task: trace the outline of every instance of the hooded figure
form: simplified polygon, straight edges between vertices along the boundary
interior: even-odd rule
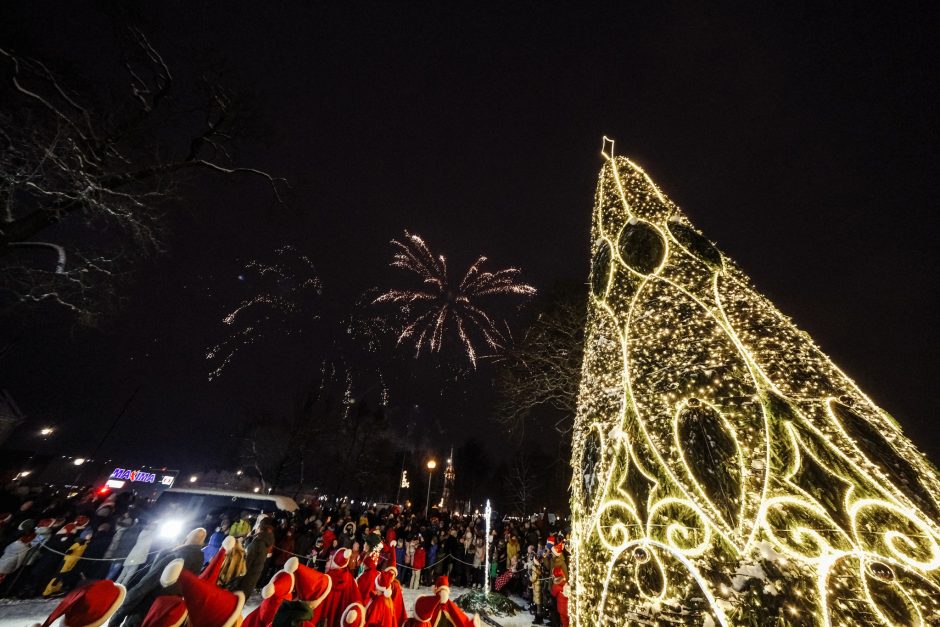
[[[439,576],[435,582],[433,589],[434,593],[438,598],[438,603],[432,613],[431,624],[440,627],[448,625],[454,627],[481,627],[480,617],[475,614],[471,619],[449,598],[450,588],[447,576]]]
[[[356,581],[349,570],[349,563],[352,553],[351,549],[339,548],[332,554],[327,566],[327,575],[332,581],[332,587],[331,592],[325,602],[323,613],[327,627],[337,627],[344,611],[350,605],[354,603],[362,603],[362,598]]]
[[[208,563],[215,555],[221,547],[223,542],[227,536],[221,529],[217,529],[209,538],[207,545],[202,550],[204,557],[205,563]]]
[[[568,604],[569,587],[567,582],[567,578],[564,571],[560,566],[556,566],[553,570],[553,580],[551,588],[551,593],[556,601],[556,610],[559,615],[562,627],[568,627],[569,623]]]
[[[395,614],[394,606],[391,599],[393,576],[390,570],[384,570],[375,578],[366,610],[365,617],[367,627],[400,627]]]
[[[194,530],[186,538],[192,544],[184,544],[171,550],[168,554],[156,561],[144,577],[128,591],[127,599],[115,616],[112,623],[124,627],[139,627],[158,596],[169,594],[180,594],[179,589],[174,586],[167,590],[161,585],[161,575],[166,566],[175,560],[180,560],[185,570],[193,574],[199,573],[203,565],[202,543],[205,538],[205,531]]]
[[[242,622],[241,612],[244,606],[245,599],[240,591],[233,593],[218,587],[215,583],[205,581],[186,569],[181,558],[169,563],[163,570],[160,576],[160,582],[163,587],[177,586],[185,602],[188,613],[188,627],[239,627]]]
[[[306,602],[312,613],[312,618],[303,624],[307,627],[315,627],[321,620],[326,601],[332,589],[332,580],[324,574],[314,569],[300,564],[296,557],[291,557],[285,565],[285,570],[292,571],[294,575],[295,587],[295,599]]]
[[[391,599],[393,606],[396,619],[396,624],[401,627],[408,618],[403,598],[402,589],[398,576],[398,571],[396,567],[392,566],[385,569],[385,571],[391,574],[392,580],[390,585],[392,590]]]
[[[363,563],[363,571],[356,580],[357,587],[358,587],[361,599],[365,603],[367,603],[376,578],[379,573],[377,566],[378,558],[373,552],[365,557]]]
[[[439,603],[439,597],[436,595],[421,595],[415,600],[413,617],[408,619],[405,623],[404,627],[432,627],[431,619]]]
[[[126,591],[122,585],[105,580],[92,582],[77,588],[65,596],[59,604],[41,625],[35,623],[34,627],[49,627],[62,618],[61,626],[66,627],[98,627],[106,624],[109,618],[114,614],[125,599]]]
[[[259,606],[247,615],[243,623],[243,627],[271,627],[281,605],[291,599],[295,581],[293,572],[281,570],[272,577],[268,584],[263,587],[261,592],[262,600]]]

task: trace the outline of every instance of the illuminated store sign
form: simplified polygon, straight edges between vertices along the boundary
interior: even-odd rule
[[[113,472],[111,473],[110,478],[134,482],[155,483],[156,481],[156,475],[153,473],[148,473],[141,470],[132,470],[120,468],[115,468]]]

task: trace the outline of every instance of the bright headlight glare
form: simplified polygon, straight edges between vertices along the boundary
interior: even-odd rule
[[[162,523],[159,530],[159,535],[164,538],[175,538],[179,536],[182,531],[183,525],[183,521],[176,519],[171,519]]]

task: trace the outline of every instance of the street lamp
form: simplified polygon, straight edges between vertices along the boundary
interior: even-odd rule
[[[50,435],[54,432],[54,429],[50,427],[43,427],[39,432],[40,435],[44,437],[48,437]]]
[[[77,466],[80,466],[84,464],[86,460],[87,459],[79,457],[74,459],[72,463]]]
[[[433,471],[436,467],[436,461],[432,459],[427,462],[427,468],[429,472],[428,489],[427,493],[426,510],[425,514],[426,518],[429,516],[430,501],[430,497],[431,483],[433,475]]]

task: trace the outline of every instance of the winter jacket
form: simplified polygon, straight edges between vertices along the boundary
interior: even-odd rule
[[[569,627],[568,603],[569,587],[566,581],[562,579],[560,582],[553,583],[551,587],[551,593],[556,602],[556,610],[560,617],[562,627]]]
[[[165,588],[161,585],[160,578],[166,566],[174,560],[179,558],[183,559],[183,568],[195,574],[199,573],[203,564],[203,558],[201,547],[193,545],[183,545],[172,550],[155,562],[147,573],[138,583],[128,590],[125,600],[110,622],[111,625],[122,625],[122,627],[139,627],[157,596],[164,595],[180,595],[181,591],[177,583]]]
[[[210,536],[206,546],[201,549],[204,557],[204,562],[207,564],[219,551],[226,536],[221,530],[217,530]]]
[[[151,549],[155,533],[155,528],[148,527],[140,531],[135,543],[124,561],[124,566],[138,566],[146,563],[148,557]]]
[[[419,545],[415,551],[412,560],[412,566],[415,570],[419,571],[424,568],[425,568],[427,555],[424,547]]]
[[[245,574],[233,589],[242,591],[246,599],[250,597],[263,571],[265,563],[274,543],[273,532],[268,528],[262,528],[247,547],[245,557]]]
[[[21,537],[10,543],[4,550],[2,557],[0,557],[0,575],[7,575],[16,571],[24,564],[31,547],[31,543],[35,537],[34,533]]]
[[[118,526],[110,545],[105,553],[104,557],[110,559],[124,559],[128,557],[135,545],[141,532],[141,528],[139,524],[135,524],[131,526]]]

